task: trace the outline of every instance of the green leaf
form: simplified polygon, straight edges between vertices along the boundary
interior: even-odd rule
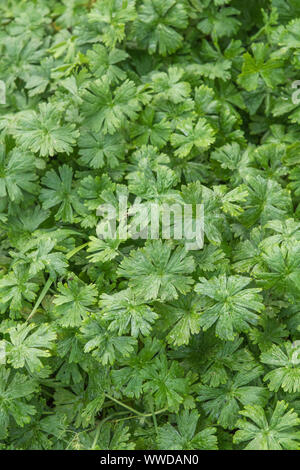
[[[121,240],[114,240],[107,239],[109,240],[104,240],[94,237],[90,237],[90,241],[88,244],[88,248],[86,252],[93,253],[87,257],[93,263],[105,262],[113,259],[120,254],[119,253],[118,249]]]
[[[244,416],[244,419],[240,419],[237,423],[239,430],[235,433],[234,440],[236,443],[249,442],[244,450],[279,450],[283,449],[292,450],[297,450],[299,446],[300,433],[296,430],[299,425],[299,419],[296,413],[291,410],[287,411],[288,405],[283,401],[278,401],[273,412],[266,415],[262,407],[257,405],[249,405],[245,407],[245,410],[240,413]]]
[[[34,380],[25,375],[13,372],[9,369],[5,369],[5,366],[0,366],[0,399],[1,397],[0,406],[0,438],[3,439],[7,437],[10,420],[10,416],[14,419],[17,425],[22,427],[31,420],[31,416],[36,413],[35,407],[26,403],[26,399],[30,398],[36,390],[37,386]]]
[[[262,362],[271,366],[273,370],[267,373],[264,378],[264,381],[270,381],[268,385],[271,391],[278,391],[281,386],[284,391],[291,393],[299,392],[300,388],[300,347],[299,342],[291,343],[286,341],[283,346],[273,345],[270,350],[262,353],[261,358]]]
[[[106,75],[110,82],[118,82],[126,78],[126,74],[117,64],[125,60],[129,55],[124,51],[119,49],[115,49],[109,50],[103,46],[97,43],[92,50],[88,50],[87,57],[89,61],[89,65],[92,72],[97,78],[101,78]]]
[[[33,302],[36,297],[37,292],[40,286],[34,282],[30,282],[33,276],[29,274],[28,270],[24,266],[19,264],[14,266],[10,272],[0,280],[0,297],[1,303],[9,304],[12,311],[17,311],[21,309],[26,301]]]
[[[177,125],[177,127],[180,133],[175,133],[171,135],[171,142],[172,146],[176,148],[175,154],[181,158],[183,158],[189,155],[194,147],[198,149],[207,150],[214,141],[214,131],[205,119],[199,119],[195,126],[189,121],[185,121]]]
[[[206,428],[197,432],[196,430],[199,418],[199,415],[196,410],[190,412],[186,410],[181,413],[177,418],[177,429],[169,423],[159,428],[158,435],[158,443],[159,449],[174,450],[216,450],[217,448],[216,428]]]
[[[155,73],[152,77],[152,82],[151,87],[155,95],[155,100],[167,99],[176,104],[181,102],[188,98],[191,92],[191,88],[189,83],[181,80],[184,74],[184,70],[176,67],[170,67],[167,74],[163,72]]]
[[[143,385],[145,378],[143,374],[144,369],[151,364],[155,355],[161,351],[163,345],[155,338],[146,337],[143,346],[140,351],[135,354],[133,354],[128,358],[121,359],[120,362],[123,367],[112,370],[112,379],[115,386],[124,390],[124,396],[140,398],[143,391]]]
[[[38,153],[41,156],[53,156],[57,153],[65,153],[70,154],[72,151],[79,133],[75,128],[75,124],[62,124],[61,119],[61,112],[54,105],[43,103],[39,106],[39,112],[33,111],[25,111],[21,116],[14,133],[18,142],[23,149]]]
[[[73,171],[68,165],[59,166],[58,175],[53,168],[46,173],[42,180],[43,185],[47,187],[41,190],[40,197],[44,209],[48,209],[59,205],[59,208],[55,215],[55,216],[58,221],[61,217],[64,222],[72,222],[74,217],[73,210],[80,209],[80,205],[76,191],[73,190],[72,185]]]
[[[49,349],[52,349],[54,340],[56,339],[56,335],[49,325],[42,325],[37,328],[34,324],[21,324],[16,327],[8,329],[8,331],[10,338],[6,349],[8,357],[8,362],[15,368],[21,368],[27,366],[32,373],[41,370],[43,364],[40,359],[42,357],[48,357],[51,355]]]
[[[147,366],[146,366],[142,372],[142,376],[145,381],[143,388],[144,392],[148,393],[151,389],[151,394],[153,397],[158,408],[162,408],[167,406],[170,410],[177,412],[181,403],[183,402],[184,396],[188,394],[189,384],[187,379],[183,377],[183,372],[178,363],[174,362],[169,363],[164,355],[159,356],[161,357],[157,357]]]
[[[162,304],[164,305],[159,304],[155,306],[156,310],[161,316],[161,321],[166,329],[167,327],[169,331],[167,338],[168,343],[178,346],[189,343],[191,335],[199,333],[201,327],[200,324],[200,319],[202,306],[198,297],[193,294],[188,294],[185,296],[181,296],[175,301]]]
[[[171,133],[171,125],[164,119],[158,119],[154,109],[149,106],[141,113],[139,121],[132,124],[131,129],[130,135],[134,138],[134,142],[135,146],[146,145],[150,143],[158,148],[164,147],[168,141]]]
[[[100,24],[103,34],[102,38],[106,46],[111,47],[115,46],[116,43],[122,41],[125,36],[125,24],[132,21],[136,18],[135,5],[135,0],[126,0],[125,2],[121,0],[97,0],[93,6],[88,16],[90,22]]]
[[[136,88],[133,82],[129,80],[125,80],[120,86],[112,90],[106,77],[96,80],[90,84],[83,96],[82,113],[84,118],[83,125],[91,129],[95,132],[101,131],[105,134],[113,134],[121,128],[128,120],[132,121],[136,119],[140,110],[140,106]]]
[[[211,34],[214,39],[215,40],[221,37],[227,36],[231,37],[235,34],[239,27],[240,23],[235,17],[235,16],[240,14],[239,10],[232,8],[223,8],[218,11],[211,9],[208,14],[206,13],[205,17],[197,24],[197,28],[201,31],[206,35]]]
[[[110,322],[108,329],[111,331],[116,331],[120,335],[130,332],[131,336],[136,337],[140,334],[144,336],[149,336],[152,328],[152,325],[158,317],[158,316],[149,306],[145,304],[143,299],[138,299],[130,289],[125,289],[127,290],[120,291],[112,295],[102,294],[101,299],[99,304],[102,309],[104,319]]]
[[[38,187],[36,183],[37,178],[34,158],[32,154],[28,153],[24,153],[19,150],[15,149],[11,153],[6,153],[5,148],[2,144],[0,150],[0,197],[2,198],[7,196],[11,201],[19,203],[24,197],[24,191],[36,195]]]
[[[173,299],[178,297],[178,292],[183,293],[187,293],[190,289],[194,281],[188,274],[192,273],[194,269],[193,259],[188,255],[184,248],[178,247],[172,251],[172,243],[159,241],[154,241],[148,242],[144,248],[134,251],[129,258],[125,258],[122,262],[118,271],[119,277],[124,277],[129,279],[129,284],[138,295],[144,296],[145,300],[158,299],[164,300]]]
[[[137,40],[143,47],[147,47],[150,54],[154,54],[157,50],[160,55],[165,56],[174,52],[182,45],[183,38],[179,31],[187,27],[187,14],[183,1],[167,0],[162,4],[159,0],[144,0],[138,11],[138,17],[134,24],[134,33]]]
[[[91,317],[90,319],[85,322],[81,329],[85,343],[84,350],[85,353],[91,353],[93,357],[104,365],[115,363],[116,357],[129,356],[133,351],[133,347],[136,342],[134,338],[123,336],[118,336],[109,332],[105,324],[100,319]]]
[[[107,165],[111,168],[115,168],[119,165],[119,161],[124,158],[125,150],[124,142],[121,136],[117,134],[111,135],[104,135],[86,131],[80,135],[78,143],[80,149],[79,152],[80,156],[79,163],[85,166],[88,166],[94,169],[98,169]]]
[[[233,340],[237,333],[248,331],[252,325],[258,324],[258,313],[262,311],[264,307],[261,301],[262,299],[259,293],[261,289],[253,288],[244,288],[251,282],[250,278],[239,276],[229,276],[224,275],[208,280],[200,277],[200,283],[196,284],[195,291],[199,294],[206,297],[207,302],[200,320],[200,324],[205,331],[216,323],[216,335],[225,340]]]
[[[259,80],[262,79],[266,86],[272,88],[276,86],[284,81],[284,75],[283,62],[277,58],[269,58],[269,47],[263,43],[257,43],[252,45],[253,56],[248,52],[243,56],[244,60],[242,71],[238,78],[239,84],[248,91],[256,90],[259,84]]]
[[[82,325],[82,320],[86,318],[89,311],[88,307],[96,303],[97,291],[94,285],[87,285],[78,279],[74,279],[65,284],[59,283],[58,286],[59,295],[54,298],[54,303],[56,306],[55,310],[59,318],[59,323],[65,327],[73,327]]]
[[[234,378],[229,380],[226,384],[214,388],[204,385],[200,385],[199,390],[199,395],[198,399],[202,404],[204,410],[213,420],[218,422],[222,427],[232,429],[235,427],[239,411],[242,405],[247,405],[252,404],[264,406],[267,402],[269,395],[267,390],[260,386],[253,385],[249,385],[262,374],[262,370],[259,366],[250,371],[245,371],[237,373]]]

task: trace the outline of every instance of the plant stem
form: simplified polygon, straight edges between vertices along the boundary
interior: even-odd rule
[[[42,301],[50,288],[53,282],[53,280],[49,277],[36,302],[33,309],[28,317],[26,321],[28,321],[33,317]],[[88,243],[88,242],[84,244],[75,248],[68,253],[67,253],[66,257],[68,260],[75,254],[89,244]]]
[[[121,406],[138,415],[142,417],[144,416],[144,414],[136,410],[129,406],[122,403],[122,402],[107,394],[105,394],[106,397],[115,402]]]
[[[99,421],[96,427],[96,431],[95,435],[91,449],[92,450],[94,450],[97,444],[98,439],[100,434],[101,426],[102,425],[106,422],[110,420],[111,420],[112,417],[117,415],[127,413],[125,412],[118,412],[114,413],[110,416],[103,419],[104,420]]]
[[[153,405],[152,401],[150,406],[151,408],[151,412],[153,421],[156,434],[158,433],[158,428],[157,421],[153,406]]]
[[[111,396],[107,394],[105,394],[106,397],[111,400],[115,402],[121,406],[129,410],[137,415],[141,417],[153,417],[167,410],[167,408],[164,408],[159,410],[155,412],[153,411],[150,413],[145,413],[147,414],[138,411],[131,407],[125,404]],[[126,419],[131,419],[131,417],[127,418],[123,418]]]
[[[33,317],[36,312],[38,308],[45,296],[51,286],[53,282],[53,280],[49,277],[40,294],[35,304],[33,309],[30,314],[26,320],[27,323],[32,317]]]
[[[88,242],[84,243],[84,244],[77,247],[76,247],[68,253],[67,252],[66,257],[68,260],[74,255],[82,249],[87,246],[89,242]]]

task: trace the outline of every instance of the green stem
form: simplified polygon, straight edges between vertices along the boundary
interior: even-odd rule
[[[106,420],[106,419],[104,420],[99,422],[96,428],[96,431],[94,439],[92,445],[91,450],[94,450],[97,444],[98,439],[100,434],[101,427],[101,423],[102,425]]]
[[[262,27],[251,39],[253,41],[257,39],[265,30],[266,29],[266,25]]]
[[[33,309],[27,319],[26,322],[30,320],[34,315],[45,296],[51,286],[53,282],[53,280],[49,277],[40,294],[35,304]]]
[[[147,414],[138,411],[131,407],[125,404],[111,396],[107,394],[105,394],[106,397],[111,400],[115,402],[121,406],[129,410],[137,415],[141,417],[152,417],[161,413],[167,410],[169,408],[164,408],[159,410],[155,412],[153,411],[150,413],[145,413]]]
[[[91,450],[94,450],[97,444],[98,439],[100,434],[101,426],[102,425],[106,422],[110,420],[112,416],[116,416],[117,415],[127,413],[125,412],[116,412],[111,415],[100,421],[99,422],[96,427],[96,431],[94,439],[92,445]]]
[[[49,277],[36,302],[33,309],[28,317],[26,321],[29,321],[35,314],[39,306],[50,288],[54,280]],[[75,248],[68,253],[67,253],[66,257],[68,260],[75,254],[89,244],[88,243],[88,242],[84,244]]]
[[[168,410],[168,408],[164,408],[152,413],[143,414],[144,419],[145,418],[150,417],[155,417],[155,421],[156,419],[156,415],[160,414]],[[114,420],[115,423],[119,423],[118,422],[127,420],[132,419],[137,419],[137,416],[129,416],[116,420]]]
[[[120,401],[111,396],[107,394],[105,394],[106,397],[123,407],[138,415],[142,417],[144,416],[144,414],[138,411],[127,405],[126,405]]]
[[[68,253],[67,253],[66,257],[68,260],[74,255],[82,249],[87,246],[89,242],[88,242],[84,243],[84,244],[77,247],[76,247]]]
[[[156,434],[158,433],[158,428],[156,416],[154,410],[152,402],[150,406],[151,408],[151,412],[153,421]]]
[[[129,416],[115,420],[112,422],[116,423],[127,420],[133,419],[137,419],[137,416],[135,415],[131,415],[133,416]]]

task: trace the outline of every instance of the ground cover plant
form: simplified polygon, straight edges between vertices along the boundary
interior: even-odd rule
[[[0,59],[1,100],[0,109],[0,449],[210,449],[299,449],[300,439],[300,91],[300,0],[39,0],[33,1],[11,0],[1,2]],[[152,204],[204,204],[204,248],[187,250],[185,239],[98,238],[96,231],[99,223],[98,205],[117,205],[120,194],[129,199],[129,214],[136,203],[148,210]]]

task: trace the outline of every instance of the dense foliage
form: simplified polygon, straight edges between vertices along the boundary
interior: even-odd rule
[[[7,449],[298,449],[300,441],[300,102],[295,81],[300,79],[300,0],[7,0],[0,3],[0,78],[6,87],[6,103],[0,105],[0,227],[1,231],[0,276],[0,448]],[[96,234],[98,205],[105,203],[116,204],[120,193],[149,208],[150,203],[205,204],[205,237],[203,249],[186,251],[185,240],[99,239]]]

